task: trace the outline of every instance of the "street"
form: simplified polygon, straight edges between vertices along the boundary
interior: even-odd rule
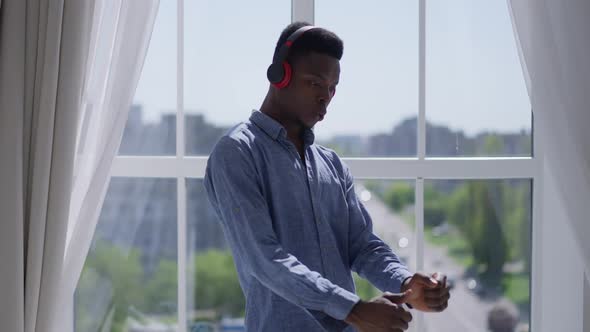
[[[462,279],[464,268],[455,262],[448,256],[443,248],[432,245],[425,241],[424,246],[424,273],[433,273],[438,271],[455,278],[455,285],[451,292],[451,298],[448,308],[442,313],[425,313],[425,332],[487,331],[487,314],[494,304],[481,299],[468,288],[466,281]],[[376,196],[363,193],[365,189],[360,181],[355,184],[357,193],[372,217],[375,233],[390,246],[395,253],[406,261],[411,271],[416,271],[415,266],[416,261],[415,232],[411,225],[404,221],[401,216],[392,212],[387,205]]]

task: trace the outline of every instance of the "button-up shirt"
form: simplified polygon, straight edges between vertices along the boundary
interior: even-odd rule
[[[355,193],[353,178],[350,171],[333,150],[314,144],[314,130],[304,130],[304,159],[288,138],[286,130],[274,119],[259,111],[254,111],[249,120],[234,127],[219,140],[209,158],[204,183],[211,203],[220,221],[235,260],[240,283],[246,298],[246,328],[250,332],[327,331],[355,331],[343,321],[360,299],[356,294],[352,270],[383,291],[399,292],[403,281],[412,275],[387,245],[373,233],[371,217]]]

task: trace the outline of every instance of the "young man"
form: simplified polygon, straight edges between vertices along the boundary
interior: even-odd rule
[[[450,292],[443,275],[411,274],[388,246],[372,233],[372,219],[356,196],[350,171],[334,151],[315,144],[312,128],[326,116],[328,106],[335,93],[340,73],[339,61],[343,52],[342,40],[331,32],[305,23],[293,23],[282,32],[276,47],[273,62],[267,73],[271,85],[259,111],[254,111],[249,120],[234,127],[218,142],[208,161],[205,182],[208,196],[221,222],[235,260],[241,286],[246,297],[246,330],[254,332],[327,331],[404,331],[413,317],[401,304],[405,303],[422,311],[443,311],[447,306]],[[362,301],[354,294],[353,270],[386,293],[371,301]]]

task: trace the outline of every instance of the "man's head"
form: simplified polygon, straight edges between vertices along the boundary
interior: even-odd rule
[[[339,80],[340,70],[339,60],[341,59],[343,51],[343,42],[337,35],[325,29],[316,27],[305,32],[295,40],[290,48],[286,60],[292,68],[291,77],[286,87],[278,88],[274,85],[271,90],[280,109],[282,117],[290,122],[297,123],[307,128],[313,127],[318,121],[322,120],[326,113],[327,107],[333,97]],[[275,56],[291,35],[300,28],[311,24],[303,22],[295,22],[286,27],[281,34],[275,49]]]

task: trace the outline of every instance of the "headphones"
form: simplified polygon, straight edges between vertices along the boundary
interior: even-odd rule
[[[309,25],[300,28],[290,35],[284,44],[279,49],[273,58],[273,63],[267,68],[267,77],[272,85],[279,89],[285,88],[290,82],[292,75],[292,69],[290,64],[286,61],[290,48],[297,39],[303,34],[309,30],[316,28],[315,26]]]

